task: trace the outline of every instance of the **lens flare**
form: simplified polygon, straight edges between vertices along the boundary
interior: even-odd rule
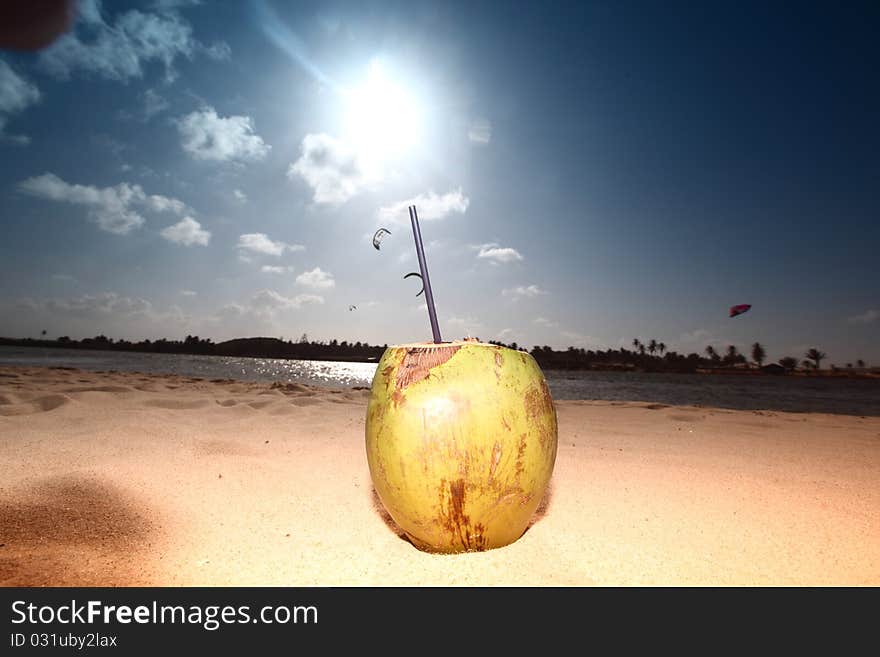
[[[404,154],[417,143],[420,130],[420,110],[416,101],[400,84],[389,78],[379,61],[372,61],[367,79],[359,85],[345,92],[346,107],[344,125],[345,138],[367,162],[377,165],[381,165]]]

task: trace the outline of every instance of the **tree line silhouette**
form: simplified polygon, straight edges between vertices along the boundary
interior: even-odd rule
[[[733,344],[721,353],[711,345],[706,347],[703,355],[695,353],[683,354],[669,350],[663,342],[654,339],[644,342],[636,337],[632,342],[632,349],[585,349],[574,346],[559,350],[546,346],[535,346],[530,350],[516,344],[489,339],[488,343],[530,353],[542,368],[564,370],[601,370],[647,372],[720,372],[786,374],[795,373],[818,373],[826,354],[814,347],[805,352],[802,361],[790,355],[765,365],[767,351],[758,341],[751,345],[751,361]],[[40,338],[0,338],[0,345],[49,347],[193,355],[340,361],[377,362],[388,347],[360,342],[312,340],[304,333],[297,341],[266,337],[240,338],[215,343],[210,339],[188,334],[184,340],[115,340],[104,335],[76,340],[63,336],[53,340],[47,338],[44,329]],[[856,373],[852,363],[847,363],[845,369],[830,365],[833,373]],[[865,362],[860,359],[854,364],[858,370],[865,370]]]
[[[492,340],[488,343],[530,353],[542,368],[566,370],[603,370],[657,372],[721,372],[782,374],[818,372],[826,354],[814,347],[806,351],[802,360],[789,355],[766,365],[766,349],[758,341],[751,345],[751,361],[734,345],[729,345],[722,354],[711,345],[706,347],[703,355],[695,353],[682,354],[668,349],[664,343],[654,339],[645,342],[638,338],[632,341],[632,349],[587,349],[570,346],[562,351],[543,345],[528,350],[514,342],[508,344]],[[209,338],[189,335],[183,340],[158,339],[133,342],[124,339],[114,340],[104,335],[76,340],[66,336],[48,340],[44,329],[40,339],[26,338],[0,338],[0,345],[158,353],[335,361],[377,362],[387,347],[360,342],[312,340],[305,333],[297,340],[267,337],[241,338],[215,343]],[[846,363],[846,370],[831,365],[832,372],[855,373],[852,363]],[[856,368],[865,370],[864,360],[857,360]]]
[[[822,361],[827,355],[814,347],[805,352],[803,361],[790,356],[783,357],[776,362],[765,365],[766,348],[757,341],[751,347],[751,361],[734,345],[729,345],[723,353],[719,353],[713,345],[705,347],[705,356],[695,353],[683,354],[669,350],[663,342],[652,339],[646,343],[636,337],[632,342],[633,349],[586,350],[582,348],[570,347],[562,351],[553,350],[548,346],[535,346],[529,352],[541,366],[551,369],[584,369],[665,372],[684,372],[717,371],[780,374],[796,372],[818,372]],[[490,339],[489,343],[526,351],[515,343],[507,344]],[[857,363],[858,368],[865,369],[865,362],[860,359]],[[852,371],[854,366],[847,362],[847,370]],[[831,370],[837,372],[841,369],[832,365]]]
[[[0,338],[0,345],[26,346],[155,353],[222,356],[317,360],[352,361],[368,362],[377,360],[388,346],[375,346],[360,342],[350,343],[346,341],[312,341],[304,334],[298,342],[268,337],[241,338],[215,343],[212,339],[189,335],[183,340],[156,339],[133,342],[124,339],[114,340],[103,335],[76,340],[64,335],[55,340],[45,340]]]

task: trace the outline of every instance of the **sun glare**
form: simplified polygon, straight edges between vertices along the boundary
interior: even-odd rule
[[[400,85],[388,78],[380,63],[373,60],[367,79],[356,87],[347,91],[344,125],[347,140],[352,143],[362,157],[378,165],[402,155],[412,148],[418,140],[420,125],[420,111],[416,100]]]

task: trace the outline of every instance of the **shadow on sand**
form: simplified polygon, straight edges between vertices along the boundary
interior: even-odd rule
[[[23,490],[12,500],[0,500],[0,586],[110,586],[131,585],[145,581],[141,569],[131,565],[139,561],[134,555],[150,546],[154,526],[121,492],[111,485],[80,476],[66,476],[44,479],[32,488]]]

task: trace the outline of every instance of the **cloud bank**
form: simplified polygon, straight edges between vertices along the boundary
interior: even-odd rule
[[[21,112],[29,106],[40,101],[41,95],[37,87],[16,73],[4,60],[0,59],[0,137],[4,137],[5,126],[11,115]],[[20,135],[5,135],[6,139],[26,144],[30,138]]]
[[[289,167],[287,174],[288,178],[293,179],[300,177],[312,188],[314,202],[320,204],[330,204],[337,205],[343,203],[361,191],[368,183],[368,177],[353,149],[340,140],[326,134],[306,134],[301,145],[301,154],[298,160]]]
[[[382,207],[378,211],[378,220],[384,224],[401,224],[409,221],[408,207],[415,204],[418,214],[419,220],[437,220],[442,219],[452,213],[464,214],[469,206],[469,198],[463,194],[461,187],[439,196],[432,191]]]
[[[99,188],[94,186],[67,183],[55,174],[47,173],[21,181],[18,186],[19,191],[37,197],[59,202],[81,205],[88,208],[89,216],[102,230],[116,234],[126,234],[143,225],[146,219],[132,207],[142,206],[157,212],[169,212],[181,214],[187,207],[184,203],[176,199],[159,195],[147,195],[139,185],[124,182],[112,187]]]
[[[48,73],[60,79],[68,79],[77,72],[123,82],[144,76],[145,67],[155,63],[163,66],[166,80],[171,81],[176,77],[174,63],[180,56],[189,59],[200,52],[214,59],[228,58],[230,54],[229,46],[221,41],[206,47],[193,37],[191,25],[177,12],[175,6],[154,6],[156,11],[141,11],[134,9],[114,15],[111,21],[105,20],[102,4],[99,0],[81,0],[78,6],[78,17],[73,30],[63,35],[39,55],[39,64]],[[115,3],[107,6],[115,9]]]
[[[178,120],[177,126],[183,150],[196,160],[211,161],[254,161],[264,159],[271,148],[259,135],[255,134],[252,119],[246,116],[220,117],[212,107],[206,107],[199,111],[195,111]]]
[[[185,246],[191,246],[196,245],[207,246],[210,240],[211,234],[209,231],[202,229],[200,223],[191,217],[187,216],[176,224],[167,227],[160,232],[160,235],[168,241]]]

